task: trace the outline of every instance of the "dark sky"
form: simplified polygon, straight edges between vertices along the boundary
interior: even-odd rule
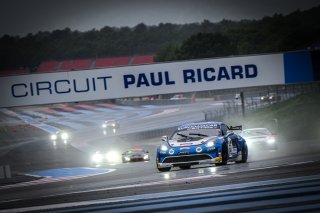
[[[132,27],[142,22],[148,25],[156,25],[160,23],[176,23],[180,24],[187,23],[202,22],[205,18],[213,22],[218,22],[224,19],[236,20],[243,19],[259,19],[264,16],[270,16],[276,13],[287,14],[298,9],[303,10],[308,9],[314,6],[320,5],[320,0],[1,0],[0,7],[0,36],[6,34],[23,36],[29,33],[35,33],[39,31],[43,31],[61,29],[68,27],[74,30],[84,31],[94,29],[99,29],[105,26],[117,26],[115,27],[127,26]]]

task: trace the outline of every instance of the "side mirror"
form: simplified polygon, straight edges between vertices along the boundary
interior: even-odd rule
[[[163,136],[162,135],[161,140],[164,142],[168,141],[168,136]]]

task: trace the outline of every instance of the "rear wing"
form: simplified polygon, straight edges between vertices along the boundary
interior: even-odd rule
[[[228,126],[228,130],[237,130],[242,131],[242,125],[238,125],[240,126]]]

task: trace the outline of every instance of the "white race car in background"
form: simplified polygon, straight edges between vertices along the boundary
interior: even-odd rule
[[[104,135],[112,134],[116,134],[116,132],[120,129],[120,125],[119,121],[115,120],[108,120],[106,121],[102,124],[103,132]]]
[[[249,148],[261,148],[271,150],[276,150],[277,148],[277,143],[276,139],[275,134],[271,133],[267,128],[253,128],[249,129],[244,129],[240,134],[246,141]]]
[[[58,131],[54,133],[50,136],[51,141],[52,141],[54,146],[56,146],[59,144],[57,143],[67,145],[70,139],[70,137],[68,133],[64,131],[60,130],[62,131]]]

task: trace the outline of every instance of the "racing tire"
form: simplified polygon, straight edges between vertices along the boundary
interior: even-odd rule
[[[222,156],[222,162],[220,163],[215,163],[216,166],[219,166],[226,165],[228,161],[228,150],[226,144],[223,144],[222,149],[221,158]]]
[[[246,163],[248,158],[248,148],[246,143],[244,143],[242,147],[242,151],[241,154],[242,152],[242,157],[240,161],[236,161],[236,163]]]
[[[184,166],[179,166],[179,168],[183,170],[190,169],[191,167],[191,165],[182,165]]]
[[[161,167],[163,168],[158,167],[158,163],[159,161],[157,156],[156,160],[156,164],[157,168],[160,172],[166,172],[171,170],[171,167]]]

